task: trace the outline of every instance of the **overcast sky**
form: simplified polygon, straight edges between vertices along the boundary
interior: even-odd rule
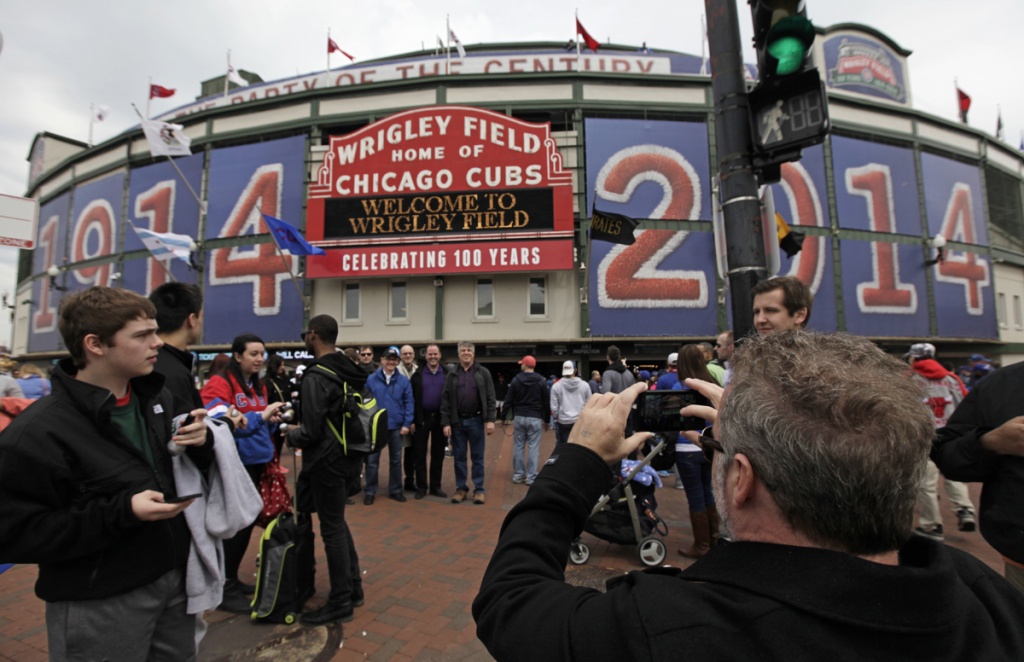
[[[587,30],[600,41],[701,54],[704,3],[699,0],[631,0],[627,3],[588,3],[581,0],[353,0],[332,2],[307,0],[179,0],[173,3],[119,0],[88,3],[77,0],[39,0],[29,3],[1,0],[0,92],[6,101],[0,105],[0,194],[24,195],[27,182],[27,157],[34,135],[46,131],[86,142],[88,135],[90,102],[111,107],[109,118],[94,126],[94,143],[106,140],[137,124],[130,103],[145,107],[149,79],[178,91],[174,98],[153,100],[152,114],[163,113],[198,97],[202,80],[224,74],[228,48],[236,68],[251,70],[269,81],[324,69],[327,28],[340,47],[362,61],[432,47],[437,36],[444,36],[446,13],[464,45],[492,42],[564,41],[574,36],[574,9]],[[993,134],[1000,106],[1007,143],[1017,147],[1024,129],[1024,88],[1016,72],[1023,52],[1020,30],[1024,23],[1024,1],[884,0],[809,0],[808,16],[818,27],[848,22],[870,25],[913,53],[908,61],[913,107],[950,120],[958,116],[953,78],[973,98],[969,124]],[[16,250],[0,248],[0,291],[14,289]],[[750,16],[746,1],[738,0],[743,43],[750,42]],[[9,315],[0,313],[0,345],[10,342]],[[343,58],[335,54],[331,65],[340,67]],[[754,63],[753,50],[748,48],[745,59]]]

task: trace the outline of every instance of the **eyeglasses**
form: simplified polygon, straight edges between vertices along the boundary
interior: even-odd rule
[[[360,352],[360,356],[365,356],[372,357],[372,352]]]
[[[713,426],[707,426],[700,433],[697,444],[703,452],[704,457],[708,463],[713,463],[714,452],[725,453],[723,446],[712,436],[713,432]]]
[[[702,430],[698,438],[697,444],[702,451],[705,459],[710,463],[713,461],[714,453],[718,452],[723,454],[727,453],[721,443],[712,436],[713,430],[713,426],[708,426]],[[753,465],[748,455],[748,459],[761,481],[769,491],[774,492],[775,490],[774,486],[766,480],[760,474]]]

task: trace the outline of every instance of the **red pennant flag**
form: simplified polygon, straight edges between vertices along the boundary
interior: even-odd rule
[[[577,35],[581,35],[587,47],[597,53],[599,46],[599,42],[590,35],[577,18],[576,19],[576,23]]]
[[[971,98],[957,86],[957,91],[961,121],[966,124],[967,122],[967,114],[970,108],[971,102]]]
[[[151,84],[149,98],[165,98],[173,96],[177,89],[167,88],[159,85]]]
[[[339,52],[350,60],[354,62],[355,58],[340,48],[337,44],[333,39],[329,37],[328,40],[328,54],[335,52]]]

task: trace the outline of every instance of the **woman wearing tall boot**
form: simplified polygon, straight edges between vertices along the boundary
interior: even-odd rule
[[[260,378],[260,372],[264,362],[265,348],[263,341],[255,335],[243,334],[235,338],[232,345],[232,354],[225,374],[212,376],[201,391],[203,403],[213,416],[226,415],[232,407],[241,415],[233,431],[240,458],[257,489],[267,464],[274,458],[274,444],[271,436],[279,421],[278,411],[283,403],[268,404],[267,388]],[[241,562],[247,550],[254,524],[250,525],[231,538],[223,541],[225,561],[225,582],[222,602],[218,609],[235,613],[249,613],[252,601],[245,595],[254,593],[255,586],[240,581],[238,575]]]
[[[711,484],[711,465],[706,461],[700,448],[680,434],[676,444],[676,459],[677,467],[687,498],[694,539],[690,546],[679,550],[680,555],[691,558],[699,558],[705,555],[718,538],[718,515]],[[678,382],[673,389],[687,389],[684,382],[687,377],[699,379],[715,384],[719,383],[706,367],[703,351],[698,345],[689,344],[681,347],[678,356]]]

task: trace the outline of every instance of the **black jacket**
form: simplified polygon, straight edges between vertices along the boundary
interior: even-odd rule
[[[203,402],[192,375],[193,356],[191,352],[186,352],[165,343],[158,351],[158,356],[154,371],[164,376],[164,386],[172,395],[174,407],[173,411],[175,415],[189,412],[195,409],[203,407]]]
[[[316,359],[308,364],[302,378],[299,413],[299,425],[290,427],[288,431],[288,443],[303,450],[303,468],[310,468],[320,460],[341,455],[341,445],[327,425],[328,413],[340,410],[343,403],[343,382],[348,382],[352,389],[362,390],[368,376],[363,369],[342,353],[335,352]],[[325,372],[317,367],[325,368],[331,372]]]
[[[509,385],[508,391],[504,399],[503,409],[506,413],[511,407],[513,416],[520,416],[541,419],[546,424],[550,418],[550,392],[546,378],[536,372],[524,371],[519,373],[514,377]]]
[[[75,369],[70,360],[63,361],[53,374],[53,394],[41,399],[14,420],[0,437],[0,559],[6,562],[39,564],[36,595],[46,601],[97,599],[117,595],[151,583],[172,569],[185,567],[191,539],[183,514],[164,520],[143,523],[132,513],[131,496],[149,488],[169,496],[176,495],[168,446],[173,408],[171,395],[163,388],[164,377],[156,373],[131,380],[132,392],[139,400],[149,433],[148,439],[156,466],[151,468],[144,455],[110,421],[116,398],[110,391],[74,379]]]
[[[456,425],[459,421],[458,402],[458,380],[459,372],[464,370],[460,364],[456,364],[455,369],[447,373],[441,400],[441,420],[442,426]],[[486,422],[494,422],[496,418],[496,399],[493,381],[489,370],[478,363],[474,363],[475,369],[475,378],[483,417]]]
[[[945,426],[938,431],[931,456],[943,475],[952,480],[983,483],[979,515],[980,532],[988,543],[1006,557],[1018,563],[1024,563],[1024,457],[996,454],[982,447],[980,437],[1011,419],[1024,414],[1024,363],[1017,363],[998,370],[977,384],[956,409]]]
[[[497,660],[661,661],[666,660],[1019,660],[1024,659],[1024,632],[1017,625],[1024,610],[1024,595],[984,564],[965,553],[915,535],[900,551],[900,566],[887,566],[830,550],[751,542],[722,543],[684,572],[666,567],[628,574],[609,586],[607,593],[566,584],[564,570],[573,538],[579,535],[595,501],[606,490],[612,475],[606,464],[590,450],[571,444],[558,447],[526,495],[506,517],[495,551],[472,609],[479,638]]]

